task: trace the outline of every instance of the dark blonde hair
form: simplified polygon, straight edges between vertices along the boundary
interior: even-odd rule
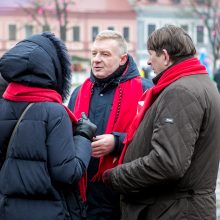
[[[112,30],[104,30],[98,34],[95,39],[95,41],[99,41],[108,39],[112,39],[116,41],[118,44],[121,54],[122,55],[128,52],[127,48],[127,44],[125,39],[124,38],[119,32]]]
[[[161,54],[163,49],[166,49],[172,61],[175,62],[185,57],[191,57],[195,55],[196,53],[196,49],[193,42],[191,38],[182,28],[172,25],[167,25],[163,27],[154,31],[150,36],[147,42],[147,49],[155,51],[158,56]]]

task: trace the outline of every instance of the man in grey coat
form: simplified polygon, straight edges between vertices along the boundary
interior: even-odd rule
[[[154,79],[155,86],[148,90],[142,97],[139,103],[138,112],[132,123],[126,138],[125,149],[120,159],[121,164],[115,168],[107,170],[103,175],[104,183],[121,194],[121,202],[122,220],[133,220],[137,219],[146,220],[181,220],[185,219],[202,220],[216,220],[216,203],[215,192],[220,153],[220,98],[217,89],[209,77],[205,68],[195,56],[196,50],[190,37],[182,28],[169,25],[157,30],[150,36],[147,43],[149,55],[148,63],[157,75]]]

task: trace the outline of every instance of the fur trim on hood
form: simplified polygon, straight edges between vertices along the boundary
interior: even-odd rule
[[[14,47],[4,54],[0,60],[0,71],[4,79],[9,82],[15,82],[31,86],[53,89],[60,93],[64,101],[68,96],[70,91],[71,83],[71,65],[70,58],[67,51],[65,44],[52,33],[48,32],[45,32],[41,34],[34,35],[16,44]]]

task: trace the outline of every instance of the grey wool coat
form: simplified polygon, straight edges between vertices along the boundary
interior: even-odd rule
[[[217,90],[208,75],[200,74],[199,75],[187,76],[179,79],[171,84],[162,91],[159,96],[153,104],[147,111],[133,138],[126,152],[123,164],[113,169],[110,174],[110,179],[113,189],[121,193],[121,202],[122,220],[216,220],[215,190],[220,154],[220,97]]]

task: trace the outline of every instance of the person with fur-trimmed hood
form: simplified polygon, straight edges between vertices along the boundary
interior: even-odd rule
[[[68,96],[71,83],[71,78],[70,61],[65,44],[49,32],[34,35],[16,44],[14,47],[4,54],[0,60],[0,71],[4,79],[9,83],[0,102],[0,192],[0,220],[75,220],[82,219],[82,214],[83,210],[79,207],[80,202],[79,198],[78,181],[82,176],[86,170],[90,160],[91,154],[91,141],[95,133],[96,126],[90,122],[88,118],[83,114],[81,119],[78,121],[73,113],[66,107],[62,103]],[[24,116],[16,128],[15,133],[13,131],[18,120],[28,104],[33,103]]]
[[[88,175],[88,186],[84,194],[83,201],[86,201],[88,218],[90,220],[120,220],[119,201],[119,195],[105,186],[101,177],[103,172],[107,169],[116,166],[123,147],[123,142],[125,135],[132,120],[136,113],[136,108],[138,100],[145,90],[151,87],[154,84],[149,80],[141,78],[136,65],[131,55],[128,54],[127,45],[125,40],[119,32],[110,30],[104,30],[97,35],[91,50],[91,75],[82,85],[75,89],[69,102],[69,107],[76,115],[80,115],[82,111],[88,113],[90,120],[97,125],[97,129],[96,136],[93,140],[92,145],[92,158],[88,168],[87,177]]]

